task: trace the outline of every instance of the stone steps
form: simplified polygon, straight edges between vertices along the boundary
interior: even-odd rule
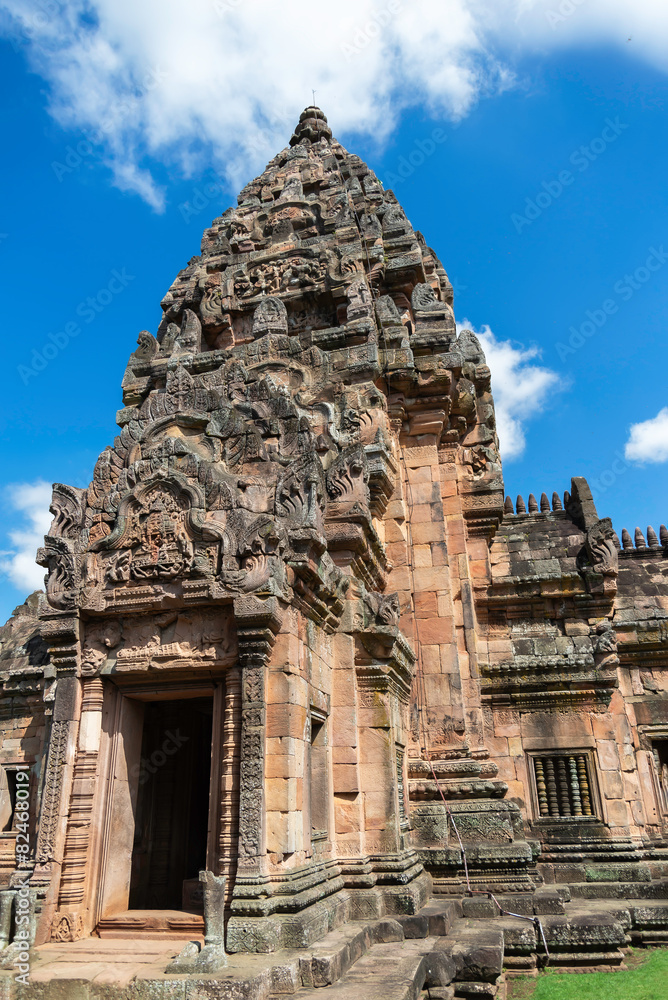
[[[216,975],[186,976],[164,973],[170,951],[169,942],[137,937],[131,940],[92,938],[67,945],[51,944],[36,950],[31,987],[24,991],[22,1000],[69,1000],[68,988],[75,989],[77,1000],[227,1000],[282,1000],[287,996],[312,1000],[414,1000],[430,994],[432,1000],[502,1000],[504,974],[530,974],[546,963],[539,920],[550,952],[550,966],[560,971],[623,968],[624,950],[631,944],[665,944],[668,940],[668,899],[568,899],[568,887],[549,886],[532,895],[501,896],[500,904],[523,916],[499,916],[497,908],[487,896],[432,901],[416,914],[349,923],[332,931],[311,948],[265,954],[238,954],[229,956],[229,965]],[[631,883],[637,891],[644,883]]]
[[[323,1000],[375,1000],[417,1000],[430,973],[430,960],[429,951],[436,945],[437,937],[404,941],[400,944],[392,943],[375,945],[370,951],[356,962],[337,983],[329,987],[323,996]],[[296,993],[296,1000],[314,997],[311,988],[305,988]]]

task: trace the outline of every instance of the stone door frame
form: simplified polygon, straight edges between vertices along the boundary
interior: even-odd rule
[[[195,680],[189,683],[148,681],[119,685],[112,681],[105,686],[103,734],[100,749],[99,790],[91,817],[94,832],[90,861],[91,883],[90,887],[88,931],[92,932],[102,918],[127,911],[130,887],[130,873],[135,824],[123,824],[123,815],[131,809],[133,821],[136,813],[143,723],[143,705],[155,701],[177,701],[210,696],[213,701],[211,764],[208,807],[207,868],[217,874],[218,835],[222,820],[220,795],[223,736],[222,725],[226,687],[224,677],[213,680]],[[120,902],[125,896],[125,906]]]

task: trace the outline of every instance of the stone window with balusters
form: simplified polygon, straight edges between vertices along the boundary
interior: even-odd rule
[[[535,811],[536,817],[542,819],[558,819],[596,817],[598,812],[593,759],[591,751],[583,750],[568,751],[543,752],[530,755],[532,776],[534,781]]]

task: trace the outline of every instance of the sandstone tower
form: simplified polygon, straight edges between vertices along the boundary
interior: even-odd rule
[[[13,620],[19,640],[5,642],[1,726],[5,833],[0,841],[5,945],[11,937],[12,888],[16,885],[16,774],[29,768],[34,851],[29,860],[36,943],[146,932],[201,933],[205,870],[224,894],[227,953],[306,948],[345,922],[417,913],[432,894],[458,899],[476,889],[527,900],[555,884],[580,898],[604,895],[611,884],[665,893],[668,787],[668,533],[625,535],[623,549],[607,519],[599,519],[585,480],[574,478],[568,494],[505,503],[489,371],[477,337],[455,326],[452,286],[440,261],[366,164],[336,142],[321,110],[305,109],[290,143],[204,233],[200,250],[166,292],[157,335],[142,331],[124,377],[119,437],[100,456],[89,488],[53,487],[53,522],[38,559],[48,570],[45,600]]]

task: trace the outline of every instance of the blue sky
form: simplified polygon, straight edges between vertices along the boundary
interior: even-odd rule
[[[165,0],[158,39],[138,22],[137,6],[155,26],[153,3],[87,3],[0,1],[0,103],[5,144],[0,250],[4,280],[4,389],[2,401],[0,481],[0,619],[4,620],[42,575],[31,566],[34,550],[49,521],[46,483],[88,484],[97,455],[113,439],[123,370],[141,329],[155,332],[161,314],[159,302],[179,269],[198,251],[201,232],[285,143],[313,87],[337,138],[370,164],[440,256],[454,284],[456,317],[485,334],[501,431],[507,493],[564,492],[574,474],[589,478],[601,516],[611,516],[617,531],[668,522],[668,408],[664,330],[668,307],[667,83],[668,17],[650,0],[497,3],[493,9],[512,8],[510,23],[499,26],[485,2],[343,3],[344,24],[335,30],[301,0],[281,5],[284,20],[258,27],[257,8],[277,9],[269,0],[244,0],[189,4]],[[306,26],[309,8],[319,44],[313,48]],[[152,46],[179,70],[165,71]],[[195,23],[180,29],[186,5]],[[321,41],[330,32],[330,62]]]

